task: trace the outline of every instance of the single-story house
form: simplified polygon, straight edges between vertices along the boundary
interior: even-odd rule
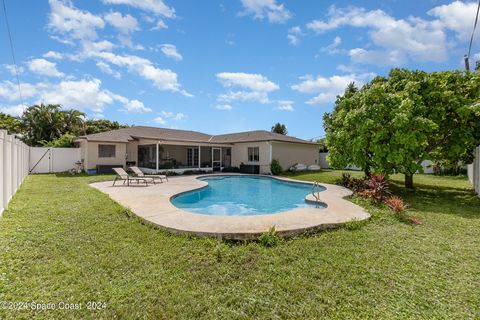
[[[293,137],[261,130],[219,135],[211,135],[199,132],[142,126],[135,126],[106,132],[77,137],[76,142],[81,149],[81,156],[85,170],[92,169],[97,169],[102,166],[119,166],[126,167],[135,165],[147,172],[175,171],[180,173],[187,170],[200,170],[205,171],[220,170],[224,168],[237,167],[253,173],[270,173],[270,165],[273,159],[278,160],[283,169],[287,169],[298,162],[308,165],[317,165],[319,160],[318,144]]]

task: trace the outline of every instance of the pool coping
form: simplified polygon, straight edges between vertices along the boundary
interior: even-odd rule
[[[281,236],[291,236],[335,227],[351,220],[364,220],[371,217],[363,208],[343,198],[353,194],[350,190],[337,185],[320,183],[326,189],[320,193],[320,200],[326,203],[326,208],[304,207],[278,213],[266,214],[251,216],[217,216],[192,213],[174,206],[171,202],[171,198],[183,193],[204,188],[208,183],[198,179],[204,177],[221,176],[257,176],[275,179],[282,181],[313,185],[313,183],[283,177],[263,175],[254,175],[231,173],[223,173],[219,174],[206,174],[191,176],[179,176],[171,177],[168,182],[147,187],[135,186],[112,186],[112,181],[100,182],[89,184],[107,195],[121,205],[130,208],[134,214],[145,222],[176,234],[190,234],[201,237],[215,237],[224,239],[247,240],[256,238],[274,225],[276,230]],[[306,198],[307,201],[315,201],[310,193]]]

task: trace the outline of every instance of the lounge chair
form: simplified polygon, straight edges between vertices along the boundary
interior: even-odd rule
[[[168,177],[165,175],[145,175],[138,167],[134,166],[130,167],[130,168],[134,173],[136,177],[149,178],[156,179],[160,179],[160,183],[161,181],[163,184],[163,179],[165,179],[168,183]]]
[[[116,176],[113,182],[113,186],[115,186],[115,182],[118,180],[122,180],[124,185],[126,181],[127,182],[127,186],[130,186],[130,181],[136,181],[138,185],[140,182],[145,183],[145,186],[148,186],[148,182],[147,178],[133,177],[129,175],[128,174],[123,168],[112,168],[116,174]],[[151,180],[155,183],[153,179]]]

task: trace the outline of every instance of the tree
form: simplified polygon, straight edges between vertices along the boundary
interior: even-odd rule
[[[284,124],[278,123],[276,123],[273,127],[272,125],[271,132],[272,132],[284,135],[287,135],[288,133],[287,128]]]
[[[87,120],[85,124],[86,130],[85,134],[91,134],[109,131],[118,129],[122,128],[126,128],[129,126],[120,124],[116,121],[104,120]]]
[[[410,71],[402,69],[393,69],[387,78],[377,77],[358,91],[347,89],[344,95],[338,98],[333,112],[325,115],[324,122],[329,153],[329,159],[333,166],[340,167],[350,164],[362,167],[367,173],[371,170],[382,173],[405,173],[405,187],[413,188],[413,174],[422,170],[421,162],[427,159],[440,163],[444,166],[456,166],[458,162],[471,163],[474,149],[480,143],[480,106],[478,102],[480,94],[480,75],[456,71],[427,73],[420,71]]]
[[[64,134],[69,133],[73,135],[77,135],[81,133],[83,128],[83,121],[84,114],[76,110],[70,110],[66,111],[62,110],[60,105],[47,105],[42,104],[38,105],[34,105],[27,108],[22,115],[22,123],[25,128],[25,132],[24,141],[28,144],[34,146],[40,146],[58,139]]]
[[[24,132],[24,128],[22,124],[21,120],[16,117],[11,116],[7,114],[1,113],[0,114],[0,129],[2,129],[7,130],[8,134],[21,134]]]

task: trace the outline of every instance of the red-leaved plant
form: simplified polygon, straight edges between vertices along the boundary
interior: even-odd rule
[[[369,195],[369,196],[372,200],[374,203],[379,204],[383,202],[391,193],[388,182],[385,178],[385,175],[374,175],[367,181],[367,185],[371,188]]]

